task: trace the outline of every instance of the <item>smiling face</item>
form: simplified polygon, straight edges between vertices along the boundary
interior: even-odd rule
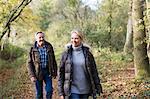
[[[40,32],[39,33],[38,32],[36,36],[36,40],[37,42],[39,47],[42,47],[44,43],[44,33]]]
[[[78,37],[80,36],[75,33],[72,33],[71,36],[71,40],[72,46],[76,47],[80,46],[82,41],[80,37]]]

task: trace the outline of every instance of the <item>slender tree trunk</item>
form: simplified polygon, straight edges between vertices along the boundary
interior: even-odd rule
[[[150,62],[150,1],[148,0],[146,0],[146,17],[147,21],[146,19],[147,23],[146,28],[147,34],[148,36],[147,35],[148,39],[148,42],[147,51],[149,59]]]
[[[110,3],[109,13],[108,26],[109,27],[108,34],[108,40],[110,51],[112,48],[112,39],[111,41],[112,35],[112,7],[113,9],[112,5],[113,7],[113,2],[115,1],[111,0],[109,1]]]
[[[144,19],[143,11],[144,13],[144,1],[146,0],[133,0],[133,22],[134,20],[133,24],[134,22],[133,27],[133,35],[134,51],[134,64],[136,68],[136,77],[145,78],[145,77],[149,77],[150,75],[150,69],[148,57],[147,52],[147,44],[145,40],[146,38],[146,34],[144,22],[143,17]]]
[[[128,18],[127,31],[126,37],[126,41],[124,47],[124,52],[127,53],[131,53],[133,50],[133,27],[132,23],[133,25],[132,18],[132,7],[133,1],[131,1],[133,0],[129,1],[129,5]]]

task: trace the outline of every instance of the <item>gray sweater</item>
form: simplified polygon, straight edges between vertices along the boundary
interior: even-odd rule
[[[86,75],[87,75],[87,72],[85,66],[85,59],[81,46],[77,47],[73,47],[73,53],[72,51],[73,61],[73,79],[71,87],[71,93],[82,94],[88,94],[90,91],[90,85],[88,81],[88,79]]]

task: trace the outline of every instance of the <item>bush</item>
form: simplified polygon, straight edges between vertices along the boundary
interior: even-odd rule
[[[4,60],[8,60],[12,61],[23,55],[25,51],[23,49],[16,46],[10,44],[6,44],[4,47],[4,50],[0,51],[0,59]]]

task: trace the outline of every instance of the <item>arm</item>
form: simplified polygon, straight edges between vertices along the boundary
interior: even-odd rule
[[[29,76],[31,80],[31,81],[35,81],[36,80],[35,69],[33,62],[32,55],[33,54],[32,51],[33,48],[31,46],[29,53],[28,54],[27,67]]]
[[[51,45],[52,50],[52,54],[53,64],[53,69],[52,73],[54,78],[56,78],[57,74],[57,65],[54,52],[53,47]]]
[[[98,94],[102,93],[102,87],[100,82],[100,78],[99,78],[97,69],[96,64],[94,57],[90,51],[89,53],[90,60],[91,66],[91,72],[94,82],[97,93]]]
[[[60,97],[61,95],[61,98],[64,94],[64,88],[62,87],[64,87],[65,73],[65,63],[66,57],[65,59],[65,54],[63,54],[61,58],[60,63],[58,74],[58,93]]]

